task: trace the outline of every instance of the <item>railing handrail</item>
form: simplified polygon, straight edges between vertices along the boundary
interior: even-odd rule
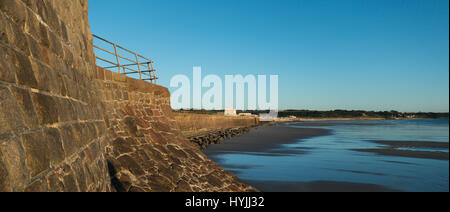
[[[156,71],[153,65],[153,61],[145,57],[127,49],[107,40],[96,35],[93,35],[93,37],[113,46],[114,48],[114,52],[105,49],[99,46],[94,44],[93,47],[104,52],[112,55],[116,57],[116,62],[110,61],[104,58],[102,58],[96,55],[96,59],[113,65],[114,66],[103,67],[101,68],[107,69],[118,68],[118,73],[122,74],[122,70],[124,75],[133,74],[139,74],[139,79],[152,83],[156,84],[158,78],[155,73]],[[127,52],[134,55],[135,59],[131,59],[119,54],[117,50],[118,48]],[[131,62],[130,64],[120,65],[120,59],[127,60],[125,61]],[[129,67],[137,66],[137,70]],[[127,70],[132,71],[127,73]]]

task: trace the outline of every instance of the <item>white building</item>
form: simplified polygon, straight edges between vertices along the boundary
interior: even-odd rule
[[[237,110],[235,109],[225,109],[224,115],[227,116],[237,116]]]

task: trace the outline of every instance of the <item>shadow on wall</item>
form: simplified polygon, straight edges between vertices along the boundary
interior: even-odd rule
[[[108,170],[111,182],[111,187],[117,191],[118,192],[126,192],[125,188],[116,176],[117,173],[116,170],[113,165],[108,159],[107,162]]]

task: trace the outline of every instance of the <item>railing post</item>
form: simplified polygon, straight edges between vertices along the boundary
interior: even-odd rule
[[[141,81],[142,79],[142,73],[140,67],[140,65],[137,54],[135,52],[136,62],[138,66],[138,69],[140,77]]]
[[[120,75],[121,71],[121,68],[119,59],[117,51],[117,46],[115,43],[114,46],[115,54],[116,58],[119,72]],[[124,72],[125,74],[125,69]]]
[[[148,71],[148,75],[150,78],[150,83],[153,83],[153,80],[151,76],[151,71],[150,73],[151,69],[149,65],[149,62],[146,62],[145,65],[147,69],[149,72]]]
[[[154,84],[157,84],[157,78],[156,80],[155,70],[153,66],[153,61],[150,61],[152,73],[153,77],[152,75],[153,78],[152,83],[154,79]]]

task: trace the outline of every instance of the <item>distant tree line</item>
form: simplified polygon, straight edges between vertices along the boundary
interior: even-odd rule
[[[395,111],[373,111],[351,110],[341,110],[325,111],[303,110],[285,110],[277,112],[279,117],[289,117],[294,116],[300,118],[372,118],[395,119],[417,118],[420,119],[449,119],[449,113],[427,113],[423,112],[411,113],[407,113]],[[193,113],[202,114],[216,114],[223,113],[224,110],[191,110],[179,110],[179,112]],[[237,113],[251,113],[257,115],[264,113],[268,113],[269,111],[252,110],[250,111],[237,111]]]

